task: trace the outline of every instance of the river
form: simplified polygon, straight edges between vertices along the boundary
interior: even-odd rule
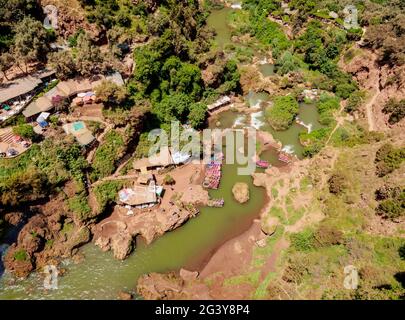
[[[203,265],[221,244],[247,230],[266,202],[265,190],[254,186],[250,176],[241,176],[236,173],[238,166],[235,164],[223,166],[223,176],[219,190],[210,191],[211,196],[215,198],[224,198],[226,205],[222,208],[202,208],[200,214],[175,231],[167,233],[147,247],[139,240],[133,253],[124,261],[115,260],[111,252],[103,252],[92,243],[83,246],[79,251],[86,257],[81,263],[76,264],[69,260],[64,260],[61,266],[67,270],[65,274],[58,278],[58,289],[46,291],[43,286],[43,276],[33,272],[26,280],[15,280],[6,272],[0,279],[0,299],[116,299],[119,291],[123,290],[133,293],[139,276],[146,273],[155,272],[165,272],[177,270],[183,267],[193,270],[198,269]],[[225,45],[230,39],[230,30],[223,27],[226,15],[233,9],[227,8],[213,13],[208,20],[217,30],[217,41],[220,46]],[[236,113],[232,111],[228,111],[219,115],[224,127],[242,126],[251,125],[253,120],[246,115]],[[266,104],[267,95],[253,93],[247,99],[248,104],[257,108],[255,125],[260,127],[266,126],[260,113]],[[250,193],[250,200],[245,204],[241,205],[234,200],[231,190],[235,182],[244,182],[249,185]],[[282,141],[283,145],[293,144],[296,152],[299,152],[296,133],[303,129],[294,125],[291,130],[279,133],[275,132],[274,136]],[[314,112],[312,107],[300,107],[300,116],[304,121],[314,118]],[[274,150],[268,150],[262,156],[274,165],[283,165],[277,161],[277,155]]]

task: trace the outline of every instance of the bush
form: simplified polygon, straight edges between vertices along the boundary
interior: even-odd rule
[[[119,158],[124,150],[125,146],[124,140],[121,134],[114,130],[110,130],[105,137],[104,141],[100,147],[96,150],[92,166],[93,170],[91,177],[93,181],[107,176],[113,173],[116,167],[116,163]]]
[[[401,101],[397,101],[394,99],[390,99],[385,105],[382,111],[387,114],[389,114],[389,116],[388,123],[392,125],[397,123],[402,120],[405,116],[405,99],[399,100]]]
[[[363,101],[365,97],[365,92],[363,91],[354,91],[350,96],[347,102],[347,104],[345,108],[345,111],[349,113],[354,113],[352,112],[357,111]]]
[[[325,247],[334,245],[338,245],[343,243],[343,233],[339,230],[333,227],[321,225],[315,233],[314,235],[315,243],[317,247]]]
[[[298,113],[299,107],[298,103],[294,97],[290,96],[280,96],[275,98],[274,105],[266,109],[266,117],[271,126],[276,130],[285,130],[289,128],[293,122],[294,118]]]
[[[34,131],[32,126],[28,124],[20,124],[20,125],[13,127],[13,133],[27,139],[31,139],[35,138],[36,134]]]
[[[400,217],[405,215],[405,189],[400,189],[399,187],[393,188],[385,187],[387,188],[382,187],[376,191],[376,197],[378,200],[383,199],[379,204],[376,210],[376,214],[383,216],[384,218],[393,219]]]
[[[314,243],[314,233],[309,229],[304,230],[304,231],[297,233],[291,235],[291,243],[294,248],[299,251],[308,251],[312,249],[313,249]]]
[[[337,84],[335,91],[336,95],[344,99],[346,99],[356,90],[356,86],[354,84],[348,83]]]
[[[95,187],[94,192],[95,195],[98,203],[100,213],[104,211],[107,207],[107,206],[116,201],[117,195],[119,190],[123,188],[124,184],[120,181],[109,181],[100,184]]]
[[[20,250],[15,251],[14,255],[14,259],[18,261],[26,261],[28,259],[28,255],[27,253],[24,249],[20,249]]]
[[[401,148],[395,149],[391,144],[384,144],[376,153],[375,161],[376,165],[376,173],[380,178],[392,172],[396,169],[398,169],[401,164],[405,159],[405,148]]]
[[[173,177],[168,174],[164,177],[163,183],[166,185],[171,185],[175,184],[175,181]]]
[[[88,218],[90,213],[91,213],[91,209],[88,203],[87,196],[83,193],[81,193],[77,195],[68,200],[68,205],[70,210],[74,212],[77,217],[81,220],[84,220]]]
[[[329,191],[330,193],[338,195],[342,193],[346,187],[346,179],[342,174],[336,173],[338,174],[334,174],[328,179]]]

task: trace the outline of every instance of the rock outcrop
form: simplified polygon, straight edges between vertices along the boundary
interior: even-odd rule
[[[233,186],[232,191],[234,197],[237,202],[242,203],[246,203],[249,199],[250,195],[249,192],[249,188],[247,184],[246,183],[238,182]]]
[[[145,211],[138,211],[132,216],[127,215],[128,209],[120,206],[116,206],[112,215],[108,218],[100,222],[94,229],[94,243],[104,251],[112,250],[115,258],[122,260],[126,258],[131,252],[133,248],[133,239],[139,235],[149,244],[154,240],[162,235],[166,232],[173,230],[185,223],[189,218],[193,217],[195,213],[184,208],[174,205],[168,209],[157,208]]]

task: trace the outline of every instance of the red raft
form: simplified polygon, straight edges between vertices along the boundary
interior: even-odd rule
[[[259,168],[266,169],[270,166],[269,162],[268,162],[264,160],[260,160],[256,162],[256,166]]]

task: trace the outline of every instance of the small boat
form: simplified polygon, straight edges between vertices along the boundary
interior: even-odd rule
[[[269,162],[268,162],[264,160],[260,160],[256,162],[256,166],[260,168],[266,169],[270,166]]]

